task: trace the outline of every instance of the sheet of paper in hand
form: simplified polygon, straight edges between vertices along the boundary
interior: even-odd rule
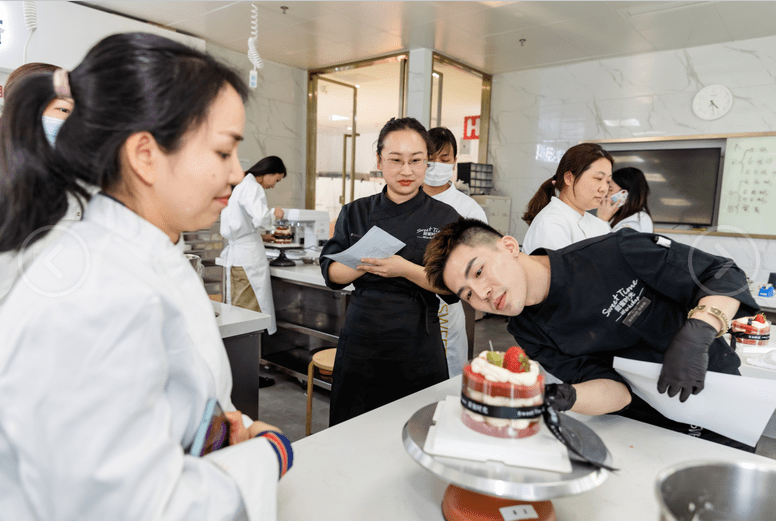
[[[385,259],[392,256],[404,247],[405,243],[386,232],[377,226],[373,226],[361,239],[348,249],[336,254],[328,254],[323,256],[341,263],[355,270],[359,264],[363,264],[360,259],[367,258]]]

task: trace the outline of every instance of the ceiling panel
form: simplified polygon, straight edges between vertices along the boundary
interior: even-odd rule
[[[418,47],[427,47],[491,74],[562,63],[680,48],[772,35],[776,13],[776,1],[687,2],[645,1],[530,1],[526,2],[482,1],[402,1],[380,2],[283,0],[268,2],[255,2],[259,11],[259,52],[265,59],[300,68],[319,68],[347,61],[361,60]],[[243,53],[250,35],[251,2],[172,1],[156,2],[101,1],[82,2],[189,33]],[[527,39],[521,48],[519,38]],[[283,15],[282,5],[289,8]]]
[[[772,1],[746,2],[747,6],[742,6],[740,2],[716,2],[715,7],[731,38],[737,40],[776,35],[776,2]]]

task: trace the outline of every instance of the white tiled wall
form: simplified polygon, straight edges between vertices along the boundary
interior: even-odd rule
[[[493,77],[489,160],[494,166],[495,189],[498,194],[511,197],[513,201],[511,225],[508,232],[521,240],[528,228],[521,218],[529,200],[542,182],[554,174],[558,160],[548,161],[554,150],[564,150],[582,140],[629,138],[772,131],[776,129],[776,36],[731,43],[652,53],[497,75]],[[695,245],[716,254],[722,249],[728,252],[753,280],[767,280],[768,271],[776,271],[776,241],[770,240],[705,236]],[[703,86],[719,84],[729,87],[734,97],[733,107],[727,115],[715,121],[702,121],[690,109],[693,97]],[[604,121],[638,120],[638,126],[610,126]],[[673,239],[692,244],[697,236],[672,234]],[[537,146],[544,147],[543,159],[537,159]]]
[[[239,157],[248,162],[247,168],[264,157],[274,154],[282,159],[288,171],[287,176],[271,190],[266,191],[269,207],[304,208],[305,203],[306,119],[306,91],[307,75],[306,71],[270,62],[264,60],[264,67],[258,71],[258,85],[246,106],[245,140],[239,147]],[[208,42],[206,51],[243,72],[246,83],[252,67],[245,53],[239,53]]]

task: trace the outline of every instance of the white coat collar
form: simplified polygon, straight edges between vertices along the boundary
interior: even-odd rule
[[[550,203],[547,205],[567,215],[570,220],[573,220],[573,222],[577,222],[583,219],[585,214],[580,215],[579,213],[570,206],[555,196],[552,196]]]
[[[182,234],[177,243],[173,244],[169,237],[157,227],[134,212],[119,202],[101,193],[94,195],[89,203],[84,219],[105,228],[135,244],[141,250],[153,256],[157,256],[161,252],[174,249],[182,253],[185,248],[185,242]]]

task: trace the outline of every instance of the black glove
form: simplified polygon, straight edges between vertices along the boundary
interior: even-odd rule
[[[668,392],[668,397],[673,397],[680,392],[680,402],[685,402],[690,395],[700,393],[704,387],[704,382],[709,360],[708,349],[717,334],[717,330],[706,322],[696,319],[689,319],[677,333],[672,340],[664,356],[661,372],[657,384],[657,388],[660,393]]]
[[[576,400],[576,389],[570,384],[562,383],[560,384],[547,384],[545,387],[545,402],[556,410],[561,412],[569,410],[574,404]]]

